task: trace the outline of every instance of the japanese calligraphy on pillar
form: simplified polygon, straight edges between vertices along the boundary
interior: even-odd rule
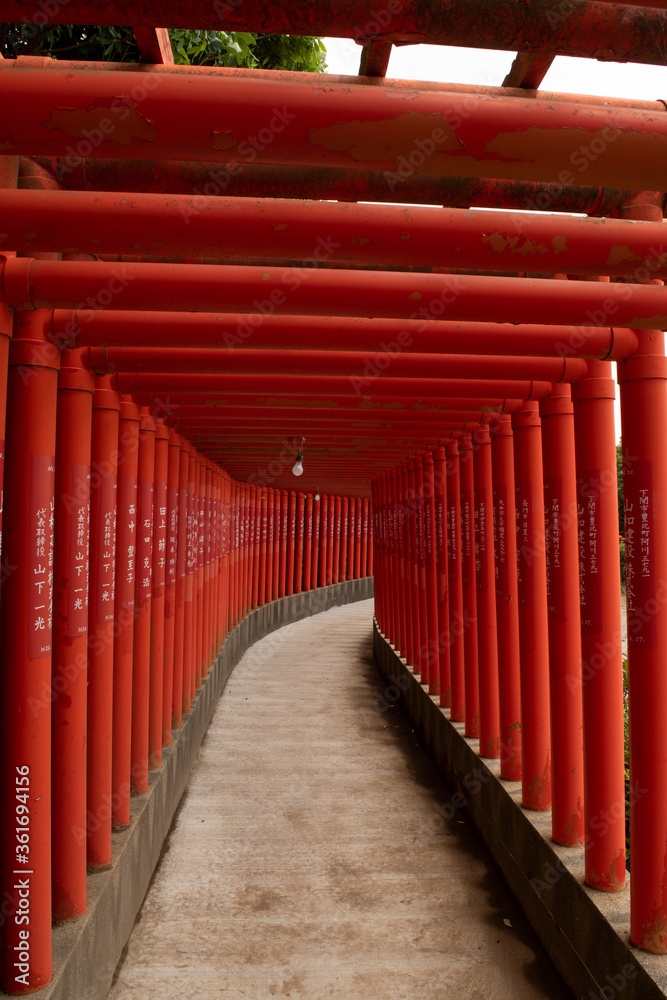
[[[464,586],[472,583],[472,576],[470,570],[470,563],[474,555],[474,526],[472,504],[472,494],[470,489],[463,489],[461,492],[461,539],[462,561],[462,579]]]
[[[545,514],[545,533],[547,576],[547,591],[548,613],[558,622],[563,622],[565,618],[565,605],[564,580],[562,568],[563,534],[563,522],[564,518],[562,476],[546,476],[544,480]]]
[[[117,582],[117,586],[121,603],[125,609],[134,608],[135,592],[136,552],[137,524],[137,478],[128,476],[125,480],[125,494],[128,501],[126,518],[120,533],[119,558],[119,565],[124,568],[122,574]]]
[[[154,543],[155,547],[154,558],[154,577],[153,584],[157,594],[164,588],[166,577],[168,526],[167,485],[166,481],[157,481],[155,486],[154,533]]]
[[[54,456],[31,455],[29,498],[29,544],[28,659],[40,658],[50,653],[52,633],[53,553],[55,461]]]
[[[580,470],[577,476],[577,505],[580,575],[581,631],[586,632],[599,632],[602,627],[602,589],[596,582],[601,570],[600,482],[600,470]]]
[[[137,544],[137,596],[141,602],[151,597],[152,571],[153,500],[154,487],[152,481],[141,481],[140,500],[139,529]]]
[[[487,548],[487,540],[486,536],[487,526],[486,491],[481,489],[475,489],[475,559],[477,588],[485,593],[488,587],[486,554]]]
[[[177,487],[171,486],[168,490],[168,517],[167,550],[166,583],[169,585],[175,584],[177,572],[178,556],[178,496],[179,492]]]
[[[502,483],[493,489],[493,523],[495,558],[495,583],[496,595],[507,597],[510,591],[508,558],[507,557],[507,534],[508,530],[507,517],[507,487]]]
[[[520,605],[524,607],[534,607],[534,583],[532,570],[535,554],[535,540],[533,526],[532,493],[532,484],[529,482],[517,483],[515,487],[516,503],[517,562],[518,597]]]
[[[656,613],[658,609],[654,571],[654,517],[655,503],[651,462],[637,460],[625,466],[623,475],[626,554],[626,591],[628,634],[628,643],[637,647],[652,649],[657,647],[656,624]]]
[[[457,531],[456,505],[453,499],[448,508],[448,535],[447,539],[448,551],[448,573],[450,580],[454,580],[457,573],[457,560],[460,558],[457,543],[459,538]]]
[[[88,466],[76,464],[72,469],[70,524],[71,528],[69,568],[69,577],[67,585],[67,635],[71,637],[86,633],[88,628],[89,562],[89,526],[90,510],[89,493],[90,471]]]
[[[115,476],[101,473],[96,473],[99,495],[99,507],[101,518],[101,530],[94,543],[97,547],[97,624],[114,620],[115,575],[116,525],[116,507],[117,485]]]

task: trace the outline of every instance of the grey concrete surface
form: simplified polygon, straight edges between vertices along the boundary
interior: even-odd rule
[[[258,1000],[287,996],[297,1000],[440,1000],[454,998],[465,1000],[565,1000],[570,996],[490,861],[467,817],[451,797],[377,673],[372,654],[372,602],[364,600],[288,626],[259,641],[241,659],[227,685],[199,753],[190,784],[109,995],[109,1000],[171,1000],[175,998]]]
[[[563,848],[551,841],[551,814],[521,808],[521,782],[500,781],[500,761],[479,758],[479,741],[465,737],[463,724],[449,721],[447,709],[442,709],[411,669],[374,625],[374,656],[384,680],[385,689],[399,700],[439,773],[460,798],[461,809],[473,822],[553,962],[577,997],[587,1000],[667,1000],[667,972],[665,956],[647,954],[632,946],[629,935],[630,901],[630,874],[624,891],[608,894],[590,889],[584,883],[584,848]]]
[[[112,833],[112,862],[109,869],[89,873],[87,880],[87,912],[80,918],[53,926],[53,978],[38,994],[41,1000],[103,1000],[107,995],[116,968],[146,893],[215,706],[234,667],[251,644],[285,624],[315,615],[329,608],[369,598],[373,592],[373,578],[345,582],[277,600],[248,614],[227,638],[203,685],[198,691],[181,729],[172,731],[172,745],[164,750],[161,768],[149,773],[149,789],[147,794],[132,798],[130,826]]]

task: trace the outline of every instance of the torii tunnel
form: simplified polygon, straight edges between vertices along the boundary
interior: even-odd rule
[[[291,595],[374,576],[376,638],[402,658],[446,718],[462,725],[480,758],[500,761],[500,782],[520,782],[523,810],[550,814],[551,840],[565,850],[585,850],[585,886],[626,899],[626,795],[629,800],[631,859],[629,941],[636,951],[667,954],[667,364],[665,357],[667,251],[663,227],[667,125],[666,103],[550,93],[537,89],[556,54],[662,65],[667,12],[652,3],[394,0],[380,10],[358,2],[229,3],[109,0],[2,0],[2,21],[134,26],[144,62],[98,64],[25,56],[0,61],[0,432],[5,442],[0,631],[2,990],[13,995],[40,991],[52,978],[52,934],[87,911],[87,873],[111,866],[112,830],[128,826],[132,798],[142,795],[225,646],[248,613]],[[349,37],[361,43],[358,77],[174,65],[164,25]],[[385,79],[392,45],[421,42],[519,51],[503,86],[466,86]],[[628,691],[624,696],[613,361],[620,390],[625,521]],[[630,715],[629,784],[625,773],[624,698]]]

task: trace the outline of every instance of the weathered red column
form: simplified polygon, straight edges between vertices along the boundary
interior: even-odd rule
[[[491,426],[494,527],[496,615],[498,643],[500,744],[501,779],[518,782],[521,778],[521,700],[516,525],[513,432],[510,415],[499,415]]]
[[[281,535],[281,491],[277,488],[273,490],[273,577],[272,588],[273,600],[277,599],[281,596],[280,591],[280,557]]]
[[[443,707],[451,707],[451,691],[449,625],[449,595],[447,539],[447,492],[446,455],[444,447],[440,446],[433,450],[434,474],[434,500],[437,606],[438,651],[439,673],[439,704]]]
[[[327,561],[328,539],[329,499],[327,495],[321,495],[320,508],[321,513],[320,518],[319,556],[318,587],[326,587],[327,580],[326,575]]]
[[[362,515],[363,519],[362,534],[361,567],[361,576],[365,577],[369,575],[368,562],[369,547],[371,534],[370,521],[370,503],[367,497],[362,500]]]
[[[313,499],[313,528],[312,541],[311,564],[311,588],[314,589],[318,587],[318,564],[320,557],[320,545],[319,540],[321,528],[321,499],[318,491]]]
[[[340,561],[340,577],[341,581],[349,579],[348,574],[347,556],[348,552],[349,514],[349,497],[346,496],[342,498],[341,515],[341,538]]]
[[[184,648],[183,669],[182,714],[189,714],[195,687],[195,674],[194,647],[196,628],[195,588],[196,584],[196,537],[195,482],[197,453],[191,446],[188,453],[187,492],[187,520],[184,607]]]
[[[439,647],[440,643],[438,597],[437,536],[436,527],[435,486],[433,453],[428,451],[421,456],[423,471],[424,509],[424,536],[428,638],[427,642],[428,658],[429,694],[440,694],[440,662]]]
[[[196,568],[195,572],[196,590],[195,594],[196,610],[195,670],[195,688],[200,688],[205,667],[204,652],[205,641],[204,622],[204,578],[205,556],[205,461],[202,455],[198,455],[196,465],[196,534],[195,538],[196,554]]]
[[[521,677],[522,763],[522,801],[525,808],[547,810],[551,803],[548,624],[546,581],[546,549],[544,527],[544,499],[540,418],[537,403],[528,402],[513,416],[517,547],[519,621]]]
[[[399,497],[404,566],[404,587],[403,596],[405,607],[404,619],[405,623],[405,639],[406,649],[405,654],[408,664],[415,666],[415,646],[418,642],[419,629],[418,606],[414,603],[412,534],[414,511],[414,498],[410,496],[408,462],[404,461],[399,468],[400,477]]]
[[[0,752],[3,803],[13,803],[2,828],[0,873],[5,919],[0,969],[0,984],[6,992],[24,995],[42,987],[51,979],[51,733],[50,718],[55,448],[55,427],[59,353],[48,340],[41,313],[20,313],[15,317],[8,372],[5,489],[5,534],[3,545],[4,586],[1,613],[2,696],[0,700]]]
[[[253,552],[253,572],[252,576],[253,582],[252,588],[251,609],[256,609],[259,604],[260,549],[261,547],[261,499],[259,487],[252,486],[251,490],[252,504],[251,504]]]
[[[203,466],[205,479],[205,507],[203,531],[204,537],[204,619],[203,624],[204,648],[202,670],[202,677],[207,676],[216,652],[214,639],[213,608],[215,582],[214,577],[215,569],[214,565],[215,553],[214,525],[216,521],[214,516],[213,479],[213,470],[212,463],[206,459]],[[257,561],[259,558],[259,543],[257,549]]]
[[[626,592],[628,623],[628,658],[630,722],[630,830],[632,857],[631,910],[631,940],[644,950],[661,954],[667,953],[667,904],[665,900],[665,863],[664,846],[667,839],[667,812],[664,791],[667,776],[664,711],[667,700],[667,686],[664,667],[667,648],[667,521],[663,502],[667,492],[667,468],[664,451],[664,429],[667,425],[667,370],[661,330],[641,332],[638,354],[617,365],[621,397],[626,556]]]
[[[579,530],[581,644],[583,693],[586,881],[592,887],[606,891],[619,891],[625,885],[625,810],[622,659],[621,642],[621,601],[614,407],[615,388],[610,362],[588,361],[589,377],[573,386]]]
[[[412,664],[415,670],[421,676],[422,669],[421,642],[424,629],[423,620],[424,611],[420,604],[420,579],[418,531],[419,531],[418,499],[416,487],[415,466],[414,459],[410,458],[407,462],[407,486],[406,495],[409,519],[410,587],[410,612],[412,624],[411,630],[412,654]]]
[[[361,555],[363,528],[363,507],[361,498],[357,498],[356,502],[355,549],[354,556],[354,578],[359,580],[361,573]]]
[[[154,492],[156,422],[147,408],[142,408],[140,419],[138,459],[138,468],[135,597],[135,611],[132,680],[132,713],[131,794],[146,794],[148,787],[149,706],[151,654],[151,626]]]
[[[332,583],[336,584],[339,582],[340,564],[341,530],[342,500],[341,496],[336,496],[334,510],[334,529],[333,552],[332,577]]]
[[[303,590],[307,591],[311,589],[313,553],[315,547],[313,544],[314,512],[313,493],[306,493],[305,498],[304,550],[303,557]]]
[[[478,663],[477,610],[474,517],[474,476],[472,442],[471,434],[463,434],[458,445],[459,455],[461,522],[461,550],[463,617],[464,672],[465,680],[465,734],[469,737],[479,737],[479,686]]]
[[[130,817],[130,788],[132,701],[132,672],[137,531],[137,481],[140,410],[130,396],[122,396],[119,423],[118,465],[115,625],[113,697],[113,826],[128,826]]]
[[[572,847],[584,842],[584,824],[583,722],[582,713],[580,617],[579,606],[579,566],[576,475],[573,406],[569,385],[554,385],[553,394],[540,402],[543,455],[549,637],[552,798],[552,839],[559,844]]]
[[[296,491],[290,490],[288,496],[287,528],[286,551],[286,595],[291,596],[294,592],[294,581],[296,549],[296,514],[297,500]]]
[[[265,491],[267,496],[267,557],[266,580],[266,602],[269,603],[276,597],[273,586],[274,572],[274,500],[273,496],[274,492],[272,488],[267,487]]]
[[[279,544],[279,580],[278,597],[283,598],[287,592],[286,588],[287,584],[286,576],[287,566],[288,528],[289,520],[288,516],[289,506],[289,492],[281,489],[280,494]]]
[[[259,538],[258,602],[258,606],[263,606],[267,601],[267,551],[268,529],[267,492],[266,488],[259,487],[259,507],[258,514],[260,523]]]
[[[167,494],[167,528],[165,585],[163,701],[162,746],[171,744],[172,714],[172,702],[174,682],[177,562],[178,558],[178,530],[179,494],[178,483],[180,455],[180,436],[171,428],[168,437]]]
[[[336,516],[336,504],[339,498],[334,495],[330,495],[328,505],[327,540],[326,584],[330,586],[333,582],[334,551]]]
[[[57,398],[54,548],[54,578],[57,583],[53,599],[52,734],[52,863],[53,917],[55,921],[71,919],[84,913],[86,908],[86,736],[87,727],[89,534],[93,373],[82,366],[81,351],[65,351],[61,358]],[[34,706],[35,714],[48,709],[50,699],[44,699],[42,706]]]
[[[474,433],[475,449],[473,453],[474,487],[474,533],[476,557],[476,593],[478,654],[480,755],[489,758],[500,757],[498,654],[495,583],[495,566],[493,532],[493,490],[491,445],[488,426],[480,426]]]
[[[187,441],[181,437],[179,452],[177,537],[177,553],[175,599],[173,687],[172,706],[172,727],[179,728],[182,724],[184,676],[186,656],[185,641],[185,596],[187,565],[188,531],[188,518],[187,487],[190,447]]]
[[[301,593],[303,588],[304,562],[304,546],[305,524],[304,518],[305,506],[305,496],[303,492],[298,492],[297,497],[296,524],[295,560],[294,593]]]
[[[354,580],[354,541],[357,530],[357,507],[355,497],[350,497],[348,503],[348,526],[347,549],[347,576],[348,580]]]
[[[156,422],[154,476],[154,505],[152,559],[152,581],[150,647],[148,766],[151,770],[161,765],[163,733],[163,694],[165,679],[165,595],[168,523],[168,502],[167,487],[169,448],[169,432],[162,420]]]
[[[95,379],[92,408],[91,444],[89,582],[87,717],[87,813],[87,865],[92,868],[103,868],[111,863],[113,654],[116,526],[116,507],[120,396],[112,387],[112,376],[102,376]]]

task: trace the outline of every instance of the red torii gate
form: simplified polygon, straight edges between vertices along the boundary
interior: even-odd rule
[[[362,537],[371,486],[378,624],[490,758],[500,754],[503,778],[522,779],[525,806],[552,810],[553,840],[566,846],[586,842],[586,882],[607,892],[623,888],[625,872],[623,722],[612,359],[621,385],[627,544],[632,788],[632,941],[647,951],[667,952],[667,912],[662,894],[667,816],[663,716],[667,638],[666,462],[660,429],[667,423],[663,329],[667,322],[661,230],[667,121],[664,104],[534,93],[555,52],[661,64],[666,16],[658,4],[617,5],[572,0],[563,14],[544,4],[403,3],[371,21],[363,4],[274,6],[221,4],[226,29],[343,35],[365,44],[359,79],[203,68],[170,66],[161,24],[182,22],[180,4],[70,3],[63,7],[5,0],[2,19],[138,25],[141,51],[162,66],[92,65],[25,57],[0,63],[0,219],[0,392],[8,389],[2,620],[4,801],[24,806],[3,840],[1,876],[19,918],[27,896],[15,873],[24,815],[30,817],[30,957],[25,977],[17,981],[12,948],[25,946],[21,922],[6,922],[1,986],[14,993],[34,991],[50,978],[50,924],[85,910],[86,845],[62,834],[76,817],[97,816],[107,788],[112,806],[104,822],[88,823],[88,862],[107,864],[111,825],[128,823],[130,791],[139,794],[225,634],[250,608],[300,589],[366,574],[373,557]],[[523,49],[502,89],[382,81],[392,43],[419,41]],[[87,763],[63,742],[52,773],[48,728],[52,689],[55,740],[65,724],[85,734],[86,699],[92,719]],[[74,592],[84,535],[92,547],[88,618]],[[48,640],[49,599],[38,634],[32,618],[48,587],[48,559],[54,545],[54,650]],[[309,489],[297,495],[289,472],[303,435]],[[188,24],[211,28],[210,5],[190,0]],[[583,219],[530,216],[535,208],[615,216]],[[363,198],[443,207],[341,204]],[[466,210],[472,205],[514,209],[510,216]],[[107,606],[113,561],[118,583],[114,608]],[[114,560],[108,525],[119,518]],[[464,615],[476,625],[456,633]]]

